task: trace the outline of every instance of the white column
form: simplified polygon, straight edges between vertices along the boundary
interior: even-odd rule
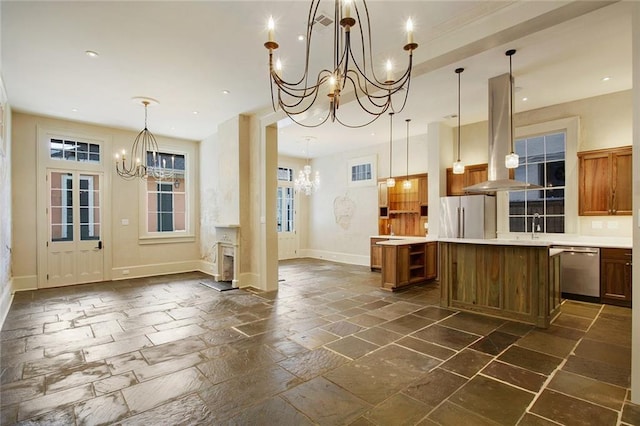
[[[453,158],[452,150],[453,142],[453,134],[451,128],[440,122],[433,122],[428,124],[427,130],[428,161],[427,166],[429,191],[428,194],[429,212],[428,219],[430,236],[438,236],[440,231],[440,197],[446,195],[446,168],[448,164],[452,164]]]

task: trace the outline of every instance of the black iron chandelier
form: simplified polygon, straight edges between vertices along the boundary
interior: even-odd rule
[[[135,98],[132,100],[141,102],[145,109],[145,118],[144,129],[138,133],[133,143],[131,151],[128,155],[124,149],[115,155],[116,165],[116,170],[119,176],[128,179],[133,179],[137,178],[144,179],[153,178],[157,180],[164,180],[173,178],[175,175],[175,156],[171,156],[159,152],[158,145],[154,136],[147,128],[147,109],[150,104],[157,104],[158,102],[149,98]]]
[[[365,0],[334,0],[333,39],[333,63],[330,68],[323,68],[314,79],[311,75],[310,67],[311,47],[314,28],[323,14],[319,10],[321,0],[311,0],[307,23],[305,61],[304,72],[300,78],[289,81],[282,77],[282,67],[279,59],[274,61],[273,53],[279,46],[274,37],[275,26],[272,18],[269,19],[268,32],[268,41],[263,45],[269,50],[269,67],[272,102],[274,110],[280,109],[293,121],[305,127],[318,127],[330,119],[350,128],[363,127],[371,123],[389,110],[397,113],[403,110],[408,96],[412,65],[412,53],[419,45],[413,41],[413,25],[411,19],[407,21],[407,42],[403,49],[408,52],[409,60],[407,68],[399,78],[394,79],[392,63],[389,59],[386,64],[386,78],[377,77],[374,69],[371,38],[371,29],[368,8]],[[340,103],[340,96],[351,89],[356,101],[367,114],[365,121],[356,124],[343,122],[337,114]],[[328,98],[328,110],[326,115],[317,122],[310,124],[301,122],[318,99],[324,99],[325,94]],[[356,34],[360,46],[356,46],[357,56],[352,48],[352,33]],[[401,103],[394,105],[392,100],[397,96]]]

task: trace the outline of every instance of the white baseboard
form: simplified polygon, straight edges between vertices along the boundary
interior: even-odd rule
[[[12,293],[15,293],[17,291],[23,291],[34,290],[38,289],[38,279],[37,275],[30,275],[28,276],[14,276],[12,279],[13,283],[12,288]]]
[[[170,274],[196,271],[201,270],[200,260],[193,260],[195,261],[171,262],[158,264],[140,265],[125,267],[112,268],[112,281],[120,280]]]
[[[12,279],[8,279],[10,280],[2,287],[2,293],[0,296],[0,330],[3,326],[11,306],[13,298],[13,284]]]
[[[215,265],[211,262],[206,261],[204,260],[200,260],[199,263],[197,270],[208,275],[214,276],[215,274]]]
[[[370,257],[367,255],[359,255],[321,250],[309,249],[300,250],[301,257],[307,257],[332,261],[342,263],[365,266],[370,266]]]
[[[260,280],[259,279],[259,274],[250,272],[245,273],[240,273],[239,282],[239,287],[241,288],[248,287],[252,287],[260,290],[259,284]]]

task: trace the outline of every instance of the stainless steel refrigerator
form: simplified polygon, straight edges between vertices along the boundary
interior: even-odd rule
[[[440,237],[455,238],[486,239],[496,238],[496,197],[487,195],[467,195],[465,196],[457,196],[441,197],[440,214]]]

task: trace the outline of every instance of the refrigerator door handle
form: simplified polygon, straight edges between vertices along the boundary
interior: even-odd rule
[[[465,209],[463,206],[462,211],[462,238],[465,238],[465,224],[466,220],[465,219]]]
[[[456,210],[457,214],[456,221],[456,227],[457,225],[456,232],[456,237],[459,238],[461,237],[461,231],[460,233],[461,228],[460,217],[461,219],[460,212],[460,207],[457,207]]]

